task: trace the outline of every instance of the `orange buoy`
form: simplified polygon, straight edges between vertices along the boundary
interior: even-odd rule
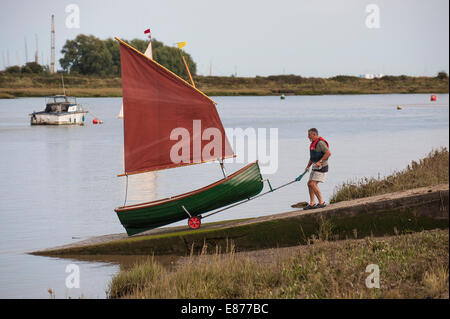
[[[98,124],[98,122],[99,122],[97,118],[94,118],[93,120],[93,124]]]
[[[431,100],[432,101],[436,101],[437,100],[437,96],[435,95],[431,95],[430,101]]]

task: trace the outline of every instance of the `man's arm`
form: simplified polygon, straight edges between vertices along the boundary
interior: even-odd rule
[[[329,149],[319,161],[315,163],[316,164],[314,165],[319,167],[322,163],[322,162],[327,160],[331,155],[331,151],[330,153]]]

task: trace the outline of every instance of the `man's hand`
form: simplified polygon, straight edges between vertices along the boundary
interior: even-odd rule
[[[315,167],[319,167],[323,164],[321,162],[317,162],[315,163],[314,164]]]

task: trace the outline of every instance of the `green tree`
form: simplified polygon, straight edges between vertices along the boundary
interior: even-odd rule
[[[111,71],[111,75],[115,75],[117,76],[121,74],[120,65],[120,47],[118,41],[115,40],[111,38],[107,38],[109,39],[104,40],[106,48],[109,52],[111,55],[112,62]]]
[[[60,61],[61,66],[65,71],[83,74],[86,75],[94,74],[104,76],[113,74],[113,64],[111,52],[107,48],[106,43],[93,35],[86,36],[88,35],[79,34],[74,40],[68,40],[61,51],[64,56]]]
[[[105,40],[101,40],[91,35],[89,36],[81,34],[77,36],[74,40],[67,40],[61,52],[63,57],[60,61],[62,68],[67,72],[83,74],[87,75],[92,74],[103,76],[119,76],[121,72],[120,47],[119,42],[111,38]],[[152,39],[152,43],[153,59],[189,82],[189,78],[178,48],[165,46],[163,42]],[[125,41],[142,53],[145,53],[150,40],[134,39],[129,41]],[[185,58],[192,75],[196,75],[196,64],[188,53],[182,52]]]
[[[442,71],[437,74],[437,78],[442,80],[447,79],[448,79],[448,74],[446,72]]]
[[[6,68],[5,72],[12,74],[13,73],[20,73],[21,71],[21,67],[17,65],[13,66],[11,66]]]
[[[30,62],[26,63],[25,67],[28,67],[31,71],[33,73],[37,73],[35,74],[42,73],[43,71],[43,66],[35,62]]]

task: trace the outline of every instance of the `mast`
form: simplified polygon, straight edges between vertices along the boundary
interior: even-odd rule
[[[62,84],[63,88],[64,96],[66,96],[65,85],[64,84],[63,73],[61,73],[62,80]]]
[[[39,35],[35,34],[36,45],[35,58],[35,62],[37,65],[39,61],[38,56],[38,36]]]
[[[27,42],[26,37],[24,37],[25,49],[25,65],[28,61],[28,57]]]
[[[190,80],[193,87],[195,87],[195,83],[194,82],[187,64],[185,58],[182,53],[182,49],[186,44],[186,42],[181,42],[177,43],[180,55],[183,61],[188,74]]]
[[[180,52],[182,58],[187,71],[189,77],[191,82],[192,86],[195,87],[195,84],[192,77],[189,69],[184,56],[181,53],[181,49]]]
[[[52,15],[51,18],[51,50],[50,67],[50,71],[52,74],[55,73],[55,32],[54,19],[54,15]]]

